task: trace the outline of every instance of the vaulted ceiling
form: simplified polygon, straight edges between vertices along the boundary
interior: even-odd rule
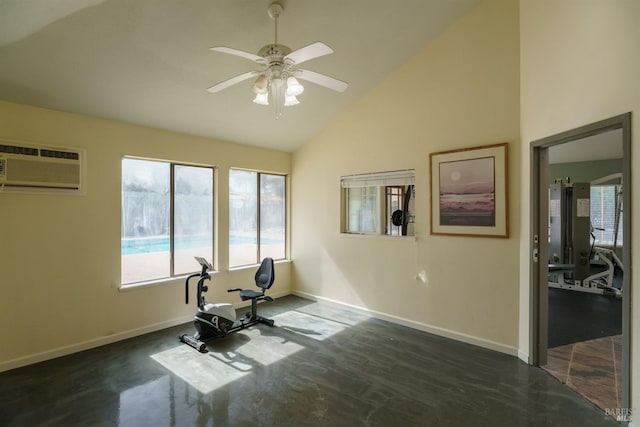
[[[321,0],[281,0],[285,11],[278,21],[278,41],[294,50],[320,40],[335,50],[333,54],[308,61],[303,67],[349,82],[349,89],[342,94],[304,81],[305,91],[299,98],[301,105],[285,108],[284,114],[276,120],[273,108],[254,104],[250,79],[213,95],[205,90],[214,84],[257,67],[246,59],[208,50],[213,46],[225,46],[256,53],[265,45],[274,42],[274,22],[267,16],[267,8],[274,0],[55,0],[0,0],[0,100],[26,104],[111,119],[189,134],[288,151],[294,150],[314,136],[334,118],[474,7],[479,0]]]

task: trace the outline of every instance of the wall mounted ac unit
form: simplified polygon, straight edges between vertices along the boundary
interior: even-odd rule
[[[0,190],[7,189],[26,190],[33,189],[66,190],[63,192],[80,192],[82,187],[82,163],[83,151],[79,150],[27,145],[6,141],[0,141]]]

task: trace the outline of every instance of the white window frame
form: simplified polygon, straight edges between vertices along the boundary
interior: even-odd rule
[[[261,196],[260,194],[261,176],[266,175],[282,177],[284,181],[284,207],[285,213],[284,234],[284,256],[281,258],[274,258],[275,261],[280,261],[288,259],[289,254],[288,247],[289,225],[289,208],[288,175],[286,174],[239,168],[229,168],[229,179],[232,171],[256,173],[256,194],[257,198],[256,203],[257,208],[256,219],[256,259],[254,263],[248,264],[244,264],[232,265],[229,258],[229,269],[236,269],[243,268],[261,263],[262,255],[260,251],[261,243],[261,230],[260,226],[261,222],[260,201]],[[231,235],[230,224],[228,224],[229,234],[229,239],[227,242],[229,249],[231,245],[230,241]],[[229,184],[228,194],[231,194],[231,187]]]
[[[615,246],[622,247],[624,243],[623,240],[623,213],[624,209],[623,206],[620,212],[620,217],[618,221],[618,235],[616,240],[614,234],[613,236],[614,230],[605,230],[605,231],[594,229],[593,233],[596,238],[595,243],[597,246],[613,248],[615,239]],[[614,216],[613,221],[615,224],[615,203],[617,202],[617,198],[620,198],[620,202],[622,202],[621,184],[597,184],[591,186],[591,194],[593,197],[593,190],[598,189],[602,198],[605,188],[609,188],[613,187],[612,190],[615,194],[613,202]],[[593,209],[593,201],[591,210],[590,208],[591,222],[593,227],[603,223],[602,217],[599,221],[594,221],[594,216],[598,215],[604,211],[604,206],[601,202],[601,208],[599,213],[597,209]],[[608,234],[613,238],[610,240],[602,240],[602,236],[606,233]],[[595,199],[591,196],[591,200]]]
[[[176,166],[181,167],[189,167],[206,168],[212,170],[212,196],[211,200],[212,210],[212,234],[211,238],[213,259],[208,261],[215,261],[216,254],[215,249],[216,220],[215,217],[216,193],[216,174],[217,166],[201,164],[189,163],[158,159],[129,156],[123,156],[121,161],[128,160],[133,160],[155,162],[169,165],[170,171],[169,191],[170,193],[170,231],[170,241],[174,239],[174,210],[175,196],[174,191],[175,183],[174,170]],[[167,281],[178,277],[182,277],[190,273],[175,273],[174,256],[174,244],[170,243],[170,256],[169,275],[165,277],[153,278],[129,281],[121,281],[121,288],[125,289],[133,287]],[[122,198],[124,189],[122,185],[123,176],[121,170],[121,186],[120,197]],[[192,272],[199,271],[198,264],[194,262],[194,268]],[[122,261],[122,238],[121,236],[120,256]],[[124,214],[121,209],[121,222]]]

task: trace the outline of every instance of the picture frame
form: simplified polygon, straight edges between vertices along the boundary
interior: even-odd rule
[[[430,189],[431,235],[448,235],[503,238],[509,238],[508,193],[508,142],[490,145],[480,146],[430,153]]]

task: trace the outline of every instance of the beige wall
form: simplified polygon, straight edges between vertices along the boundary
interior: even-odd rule
[[[628,112],[632,111],[632,147],[640,146],[640,69],[640,2],[636,0],[520,0],[521,41],[521,82],[522,172],[521,193],[528,194],[530,182],[529,145],[532,141]],[[521,217],[520,320],[519,346],[524,355],[529,355],[529,243],[527,236],[529,227],[529,197],[522,197]],[[633,368],[634,362],[639,361],[638,330],[632,327],[632,390],[637,390],[640,385],[640,370]],[[640,242],[640,211],[634,205],[632,221],[633,242]],[[640,200],[640,175],[632,173],[633,199]],[[638,325],[640,303],[637,299],[632,300],[632,325]],[[632,392],[632,408],[640,408],[640,393]],[[632,148],[633,166],[640,164],[640,152]],[[631,270],[640,269],[640,258],[635,256]]]
[[[195,310],[194,304],[185,306],[183,280],[175,280],[162,285],[120,292],[120,168],[122,155],[129,155],[218,165],[218,234],[219,250],[217,264],[224,270],[228,259],[228,193],[228,167],[248,168],[289,174],[292,155],[287,153],[204,139],[110,121],[13,104],[0,102],[0,138],[87,149],[86,196],[10,194],[0,192],[0,287],[3,293],[0,302],[0,371],[24,364],[134,335],[187,320]],[[208,300],[236,302],[226,293],[226,288],[253,286],[254,269],[230,272],[222,271],[215,275]],[[290,263],[277,264],[273,295],[290,293]]]
[[[400,68],[293,156],[293,279],[296,292],[356,306],[400,322],[513,354],[518,350],[518,260],[520,207],[519,76],[519,53],[518,4],[515,0],[490,0],[484,2],[416,56]],[[496,143],[510,142],[510,183],[511,237],[507,239],[431,236],[429,230],[429,194],[428,159],[431,152]],[[340,176],[345,175],[406,169],[416,169],[416,238],[374,238],[340,235]],[[415,279],[422,269],[427,274],[427,284]]]

